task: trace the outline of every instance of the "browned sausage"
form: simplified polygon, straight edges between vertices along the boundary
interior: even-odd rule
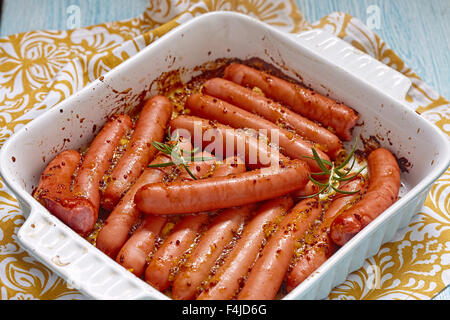
[[[81,157],[80,152],[73,150],[67,150],[56,156],[47,166],[41,175],[39,183],[34,193],[34,197],[40,201],[55,201],[60,202],[65,199],[72,197],[71,188],[74,174],[80,163]]]
[[[122,155],[112,171],[102,198],[102,207],[110,211],[112,211],[123,195],[140,175],[146,166],[156,155],[158,151],[152,145],[153,141],[161,142],[163,140],[167,124],[171,117],[173,108],[172,103],[166,98],[162,96],[157,96],[150,99],[144,106],[139,116],[135,129],[127,146],[125,153]]]
[[[137,277],[141,277],[144,273],[147,260],[149,255],[155,247],[155,239],[159,234],[161,230],[167,221],[167,218],[162,216],[146,215],[138,228],[133,233],[120,250],[117,256],[116,261],[124,267],[134,273]],[[193,174],[199,178],[200,178],[206,175],[213,169],[214,161],[204,161],[200,162],[190,163],[188,167]],[[187,181],[193,179],[187,172],[183,170],[177,179],[179,181]],[[195,156],[211,157],[211,154],[207,153],[200,153]]]
[[[126,115],[118,115],[111,118],[105,125],[92,142],[82,161],[82,163],[74,182],[73,191],[73,195],[71,199],[66,199],[60,203],[53,202],[50,207],[49,210],[59,216],[76,232],[83,236],[87,236],[93,229],[98,217],[98,213],[100,205],[100,183],[104,175],[110,167],[113,156],[116,149],[119,145],[121,140],[127,132],[132,126],[132,120]]]
[[[315,222],[319,218],[321,211],[321,206],[317,198],[303,200],[296,205],[281,223],[281,225],[268,241],[247,277],[243,287],[237,297],[238,300],[270,300],[274,299],[281,286],[286,273],[294,253],[296,243],[299,239],[303,238],[306,232]]]
[[[289,197],[281,197],[267,202],[262,205],[255,214],[251,221],[245,226],[242,234],[229,254],[225,259],[224,263],[202,288],[202,293],[196,298],[199,300],[231,300],[236,294],[240,286],[241,282],[245,277],[255,261],[258,255],[259,250],[263,247],[264,242],[270,237],[272,229],[276,229],[276,227],[286,213],[292,206],[294,201]]]
[[[332,200],[324,214],[323,220],[328,222],[328,228],[331,223],[337,216],[343,212],[348,209],[361,199],[362,195],[365,193],[367,182],[365,178],[361,175],[359,175],[350,181],[342,183],[339,187],[340,190],[347,192],[354,192],[359,191],[358,193],[352,194],[345,194],[337,193],[333,196]]]
[[[39,201],[53,214],[67,225],[70,226],[72,225],[71,219],[73,215],[69,215],[67,210],[61,210],[63,202],[72,198],[71,186],[73,181],[73,177],[80,163],[81,157],[80,152],[73,150],[69,150],[63,152],[53,159],[47,166],[40,178],[39,184],[34,193],[34,197]]]
[[[96,244],[97,248],[102,251],[113,259],[115,259],[119,251],[122,247],[129,237],[132,230],[139,222],[140,212],[137,208],[134,201],[134,196],[139,188],[147,184],[161,182],[169,174],[170,168],[146,168],[141,175],[127,192],[107,218],[97,237]],[[170,156],[160,153],[150,164],[158,164],[167,163],[172,160]],[[181,150],[191,150],[192,147],[189,141],[183,140],[179,141]]]
[[[205,280],[214,264],[223,252],[225,247],[229,244],[256,207],[256,205],[249,205],[241,207],[227,209],[217,215],[208,227],[208,229],[202,236],[185,263],[181,266],[179,271],[175,277],[172,287],[172,297],[176,300],[186,300],[195,298],[196,292],[203,280]]]
[[[337,136],[325,128],[315,122],[308,119],[255,91],[225,79],[219,78],[214,78],[207,81],[203,84],[203,92],[208,95],[218,98],[246,110],[251,113],[257,114],[282,128],[295,132],[307,140],[315,143],[319,149],[325,151],[328,155],[334,159],[342,149],[342,143]]]
[[[304,140],[298,136],[287,130],[279,127],[275,124],[256,115],[217,98],[211,96],[199,94],[193,94],[186,100],[186,106],[191,112],[191,114],[205,118],[214,120],[234,128],[249,128],[257,130],[262,129],[267,131],[267,136],[272,143],[276,143],[281,147],[281,151],[291,158],[298,159],[304,159],[308,164],[313,172],[320,172],[321,170],[317,163],[314,159],[306,158],[304,156],[313,157],[312,149],[314,145]],[[321,158],[330,161],[329,157],[323,151],[316,150]]]
[[[289,292],[295,288],[326,261],[335,251],[336,247],[329,237],[329,229],[332,222],[337,215],[358,201],[361,197],[365,183],[364,178],[360,176],[355,179],[340,186],[340,190],[351,192],[360,191],[359,193],[350,195],[340,194],[335,195],[325,212],[322,223],[314,227],[305,241],[305,243],[296,254],[295,260],[292,267],[288,272],[286,279],[286,287]]]
[[[139,221],[140,212],[136,207],[134,200],[135,193],[142,186],[150,183],[161,182],[167,173],[165,170],[158,168],[147,168],[119,202],[118,204],[110,214],[99,232],[96,242],[96,247],[102,251],[113,259],[115,259],[119,251],[129,237],[132,229]],[[170,162],[171,158],[163,154],[159,154],[151,164],[157,164]]]
[[[368,158],[369,184],[367,191],[359,202],[352,207],[336,217],[331,226],[330,235],[332,239],[337,245],[342,246],[390,206],[397,200],[401,182],[400,177],[400,170],[395,156],[389,151],[383,148],[378,148],[370,153]]]
[[[116,261],[138,277],[141,277],[144,271],[146,262],[148,255],[153,249],[155,245],[156,238],[160,233],[167,221],[167,218],[163,216],[150,216],[145,218],[133,234],[126,242],[117,255]]]
[[[194,245],[194,241],[197,237],[202,226],[206,224],[209,218],[209,214],[198,214],[196,215],[189,215],[181,219],[175,226],[172,232],[158,249],[152,257],[145,272],[145,280],[151,285],[162,292],[169,288],[172,276],[177,270],[177,265],[186,251]],[[217,163],[211,176],[226,176],[231,174],[235,174],[246,171],[246,167],[242,160],[233,157],[225,159],[224,163],[221,164]]]
[[[201,213],[194,215],[189,215],[183,218],[177,223],[169,236],[164,241],[152,257],[145,271],[145,281],[158,290],[162,292],[168,289],[172,280],[172,276],[175,271],[180,260],[188,249],[195,244],[194,241],[198,236],[201,229],[207,222],[209,218],[208,214]]]
[[[231,156],[236,155],[245,161],[246,165],[251,169],[276,165],[281,161],[289,160],[284,156],[275,148],[270,147],[267,143],[266,138],[256,138],[242,129],[234,129],[231,127],[198,117],[190,116],[178,116],[170,122],[170,127],[179,131],[181,135],[191,139],[195,146],[204,150],[215,154],[216,158],[223,159]]]
[[[319,187],[315,184],[313,182],[309,181],[305,187],[296,191],[295,191],[290,195],[294,198],[299,198],[311,196],[317,194],[319,191]]]
[[[208,179],[184,182],[185,183],[176,182],[165,184],[154,184],[143,186],[136,194],[135,199],[138,209],[147,214],[179,214],[196,212],[211,211],[236,206],[240,206],[262,201],[285,195],[289,193],[302,188],[307,184],[310,171],[308,166],[303,160],[292,160],[282,166],[258,169],[226,177],[215,177]]]
[[[343,104],[330,99],[311,90],[284,80],[266,73],[241,64],[232,63],[226,68],[224,77],[243,86],[253,87],[257,87],[263,91],[265,95],[278,101],[288,106],[298,113],[312,120],[322,123],[325,127],[329,127],[333,128],[341,139],[348,140],[352,139],[351,129],[355,126],[358,119],[358,115],[354,110]]]
[[[223,177],[235,174],[241,173],[246,171],[246,167],[244,161],[238,157],[234,156],[232,156],[227,158],[222,162],[216,164],[214,171],[212,175],[214,177]]]

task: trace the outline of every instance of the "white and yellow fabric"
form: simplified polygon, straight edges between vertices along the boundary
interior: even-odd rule
[[[138,52],[143,48],[175,27],[206,12],[222,10],[241,12],[255,17],[284,31],[295,33],[312,28],[324,29],[404,74],[412,80],[413,85],[407,97],[408,105],[450,135],[450,104],[428,86],[375,34],[360,21],[344,13],[332,13],[314,24],[307,23],[293,1],[263,0],[151,0],[145,12],[139,18],[66,31],[35,31],[13,35],[0,39],[0,145],[24,125]],[[364,267],[348,276],[348,280],[330,293],[329,299],[429,299],[450,283],[450,171],[447,171],[432,188],[424,206],[406,229],[400,231],[392,242],[384,245],[375,256],[367,260]],[[60,278],[21,249],[16,241],[16,234],[24,220],[16,200],[0,180],[0,299],[84,299],[79,292],[71,288]],[[381,278],[377,285],[373,285],[373,268],[379,270]]]

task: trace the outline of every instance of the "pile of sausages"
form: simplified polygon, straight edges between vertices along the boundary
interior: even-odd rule
[[[359,193],[347,194],[336,193],[325,201],[318,197],[304,198],[317,192],[317,186],[309,181],[309,174],[322,171],[316,161],[311,159],[313,146],[323,160],[335,161],[342,152],[342,141],[352,140],[351,131],[359,118],[355,111],[311,90],[243,64],[231,63],[225,70],[223,78],[209,79],[203,83],[200,92],[188,96],[185,105],[186,113],[173,117],[174,106],[165,96],[155,96],[146,102],[136,121],[123,114],[111,117],[94,139],[84,155],[75,150],[64,151],[48,164],[33,195],[52,213],[81,236],[86,237],[93,232],[101,207],[109,213],[96,238],[96,247],[155,288],[177,299],[275,299],[281,288],[289,292],[305,279],[343,245],[387,208],[397,200],[400,183],[400,172],[395,156],[389,151],[379,147],[367,157],[369,180],[361,175],[338,185],[341,190]],[[172,157],[155,149],[153,142],[177,144],[181,150],[196,150],[195,157],[205,157],[205,161],[191,162],[187,165],[194,177],[180,165],[171,165]],[[231,142],[245,146],[242,150],[217,147],[208,151],[205,141],[192,139],[199,130],[202,134],[209,130],[226,145]],[[278,135],[277,145],[250,134],[247,129],[277,130]],[[170,128],[170,133],[177,133],[175,140],[165,138]],[[252,153],[257,155],[256,161],[250,161]],[[123,150],[117,158],[117,149]]]

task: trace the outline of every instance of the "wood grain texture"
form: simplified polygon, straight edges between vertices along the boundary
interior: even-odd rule
[[[446,98],[450,99],[450,1],[445,0],[300,0],[295,0],[308,21],[315,21],[332,12],[339,11],[348,13],[365,22],[368,18],[367,10],[370,5],[377,5],[380,9],[381,15],[380,28],[374,30],[422,79]],[[116,0],[3,0],[2,16],[0,23],[0,37],[20,32],[43,29],[53,29],[62,30],[67,29],[67,8],[71,5],[77,5],[80,9],[81,26],[86,26],[106,22],[127,19],[138,16],[143,12],[149,0],[134,0],[130,1]]]
[[[381,20],[380,28],[375,30],[398,55],[429,84],[446,97],[450,97],[450,75],[449,71],[450,51],[450,2],[445,0],[395,0],[295,0],[308,21],[315,21],[331,12],[340,11],[348,13],[366,22],[368,18],[367,8],[372,5],[377,5],[381,11]],[[149,0],[139,0],[127,1],[125,6],[123,0],[4,0],[0,28],[0,36],[31,30],[44,29],[67,29],[67,8],[71,5],[78,5],[81,13],[80,18],[81,26],[85,26],[105,22],[126,19],[138,16],[144,10]]]
[[[349,14],[366,23],[370,15],[367,11],[370,5],[376,5],[381,9],[380,29],[373,29],[403,60],[413,70],[428,84],[449,100],[450,97],[450,1],[446,0],[317,0],[295,0],[307,20],[313,22],[332,12],[341,11]]]

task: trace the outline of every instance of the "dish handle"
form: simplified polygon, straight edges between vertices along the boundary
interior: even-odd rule
[[[368,83],[397,100],[404,101],[407,94],[412,84],[411,80],[401,73],[393,69],[369,55],[359,50],[343,40],[322,30],[311,30],[296,34],[290,34],[294,40],[304,46],[335,64],[336,66],[353,75],[362,81]]]
[[[49,213],[43,208],[36,206],[32,210],[18,233],[18,242],[29,254],[37,259],[43,264],[55,272],[66,281],[68,288],[78,290],[88,299],[111,300],[160,299],[167,299],[167,297],[157,291],[112,260],[86,240],[78,235],[58,219]]]

